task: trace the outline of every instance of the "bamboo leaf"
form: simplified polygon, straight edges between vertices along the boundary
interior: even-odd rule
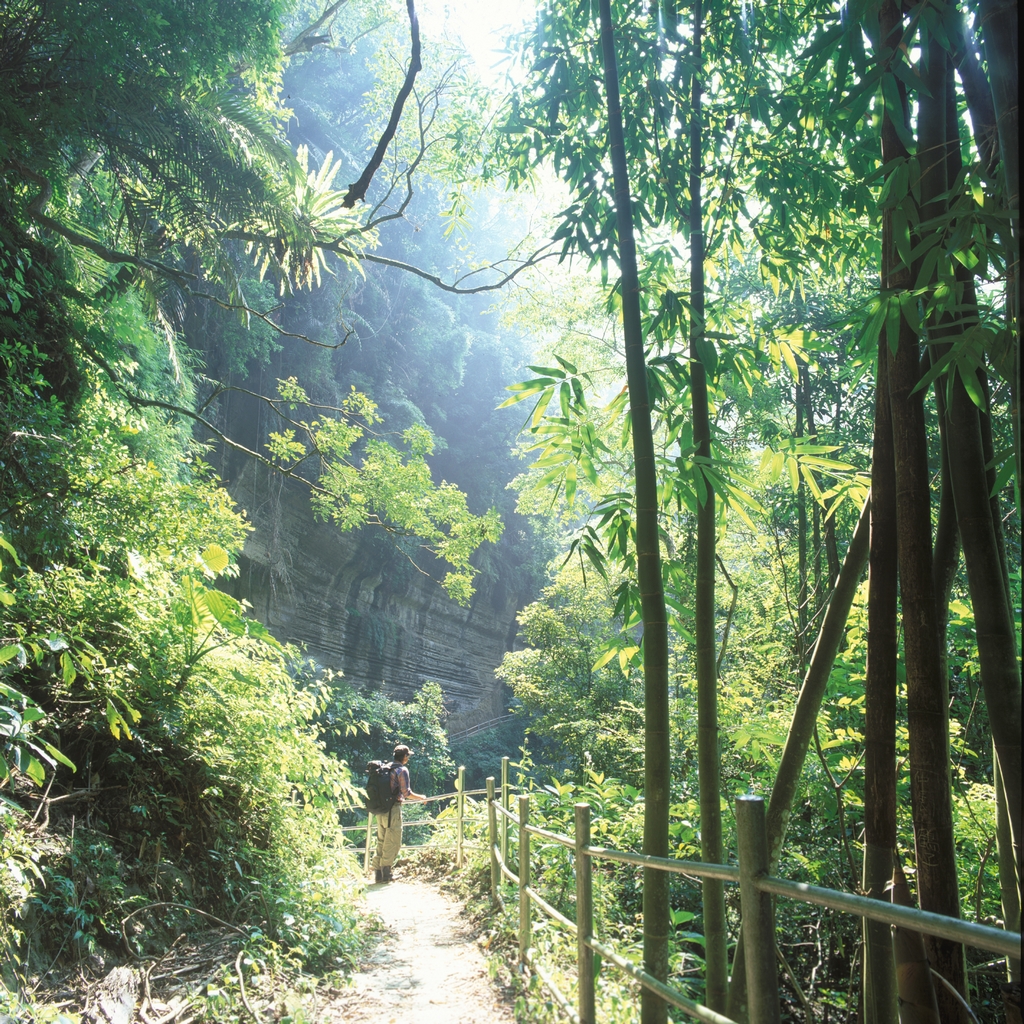
[[[562,415],[567,421],[570,417],[570,407],[571,389],[568,382],[562,382],[559,387],[559,402]]]
[[[566,500],[567,505],[571,507],[574,503],[577,485],[577,468],[575,464],[570,463],[566,468],[564,481]]]
[[[559,380],[565,380],[568,375],[561,367],[548,367],[529,365],[528,368],[533,371],[548,378],[555,378]]]
[[[890,351],[894,356],[898,350],[900,334],[901,307],[898,295],[890,295],[887,302],[885,322],[886,340]]]
[[[786,466],[789,476],[791,488],[794,494],[799,490],[799,464],[797,459],[793,458],[789,458],[786,462]]]
[[[799,382],[799,370],[794,353],[788,342],[782,341],[779,346],[782,357],[792,376],[795,381]]]

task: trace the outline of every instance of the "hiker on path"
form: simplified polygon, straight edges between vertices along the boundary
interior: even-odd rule
[[[424,802],[428,798],[413,791],[407,764],[412,751],[404,744],[395,745],[393,756],[395,765],[391,781],[392,791],[395,795],[395,804],[388,812],[376,814],[377,824],[377,839],[375,855],[373,859],[374,879],[376,883],[392,881],[392,868],[401,847],[403,822],[402,815],[402,804],[407,800]]]

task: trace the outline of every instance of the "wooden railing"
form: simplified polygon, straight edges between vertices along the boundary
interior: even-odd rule
[[[499,905],[502,876],[518,888],[518,953],[521,964],[536,973],[567,1017],[576,1024],[596,1024],[594,954],[686,1014],[711,1024],[736,1024],[728,1018],[689,998],[685,993],[646,972],[594,935],[591,865],[596,860],[624,863],[678,874],[717,879],[739,885],[741,917],[747,945],[746,976],[750,1024],[777,1024],[781,1020],[776,952],[773,895],[947,939],[1007,957],[1020,957],[1021,934],[861,896],[770,876],[764,799],[746,794],[735,799],[738,866],[659,857],[591,845],[590,805],[575,803],[574,836],[567,836],[530,823],[531,795],[519,793],[516,812],[512,813],[507,758],[503,758],[500,787],[491,776],[484,791],[464,791],[464,769],[460,768],[455,792],[427,800],[456,800],[455,863],[461,868],[465,849],[481,847],[465,843],[466,797],[485,793],[492,900]],[[555,909],[531,883],[531,836],[564,846],[575,855],[576,922]],[[575,1006],[563,993],[532,947],[534,906],[576,939],[577,989]],[[508,865],[509,826],[517,830],[518,872]],[[367,824],[366,863],[368,868],[373,815]]]
[[[515,716],[511,714],[505,714],[476,724],[465,729],[449,734],[449,742],[460,741],[471,737],[479,733],[495,727],[512,719]]]

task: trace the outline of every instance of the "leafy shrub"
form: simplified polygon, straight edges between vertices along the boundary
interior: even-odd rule
[[[389,759],[396,743],[406,743],[416,752],[412,772],[413,788],[430,796],[432,792],[444,792],[454,776],[455,766],[450,754],[444,724],[445,714],[443,691],[437,682],[426,682],[409,703],[393,700],[380,692],[359,693],[338,674],[326,673],[324,686],[329,688],[329,696],[321,721],[328,749],[349,764],[361,779],[364,764],[373,759]]]
[[[3,829],[4,945],[16,957],[25,946],[8,910],[30,907],[45,941],[39,955],[83,954],[97,945],[121,945],[120,921],[128,912],[157,900],[196,904],[256,925],[265,941],[291,960],[337,968],[352,963],[362,935],[354,910],[355,865],[338,827],[338,810],[354,800],[347,766],[325,750],[314,721],[325,710],[327,692],[295,649],[282,647],[232,598],[213,587],[218,576],[230,572],[247,530],[245,522],[204,467],[181,462],[175,479],[125,444],[123,429],[91,407],[65,435],[64,462],[68,492],[50,503],[22,507],[13,521],[17,562],[6,547],[3,579],[4,693],[24,698],[14,707],[23,731],[6,741],[32,742],[36,766],[8,754],[15,801],[37,803],[44,770],[54,791],[75,799],[48,805],[52,840],[27,859],[16,827]],[[130,936],[137,951],[165,948],[169,937],[144,913]]]

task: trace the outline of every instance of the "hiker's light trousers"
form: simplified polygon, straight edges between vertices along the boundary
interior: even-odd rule
[[[396,803],[389,813],[375,815],[377,822],[377,831],[376,850],[371,866],[375,870],[385,867],[392,867],[397,857],[401,846],[403,822],[402,815],[402,803]]]

